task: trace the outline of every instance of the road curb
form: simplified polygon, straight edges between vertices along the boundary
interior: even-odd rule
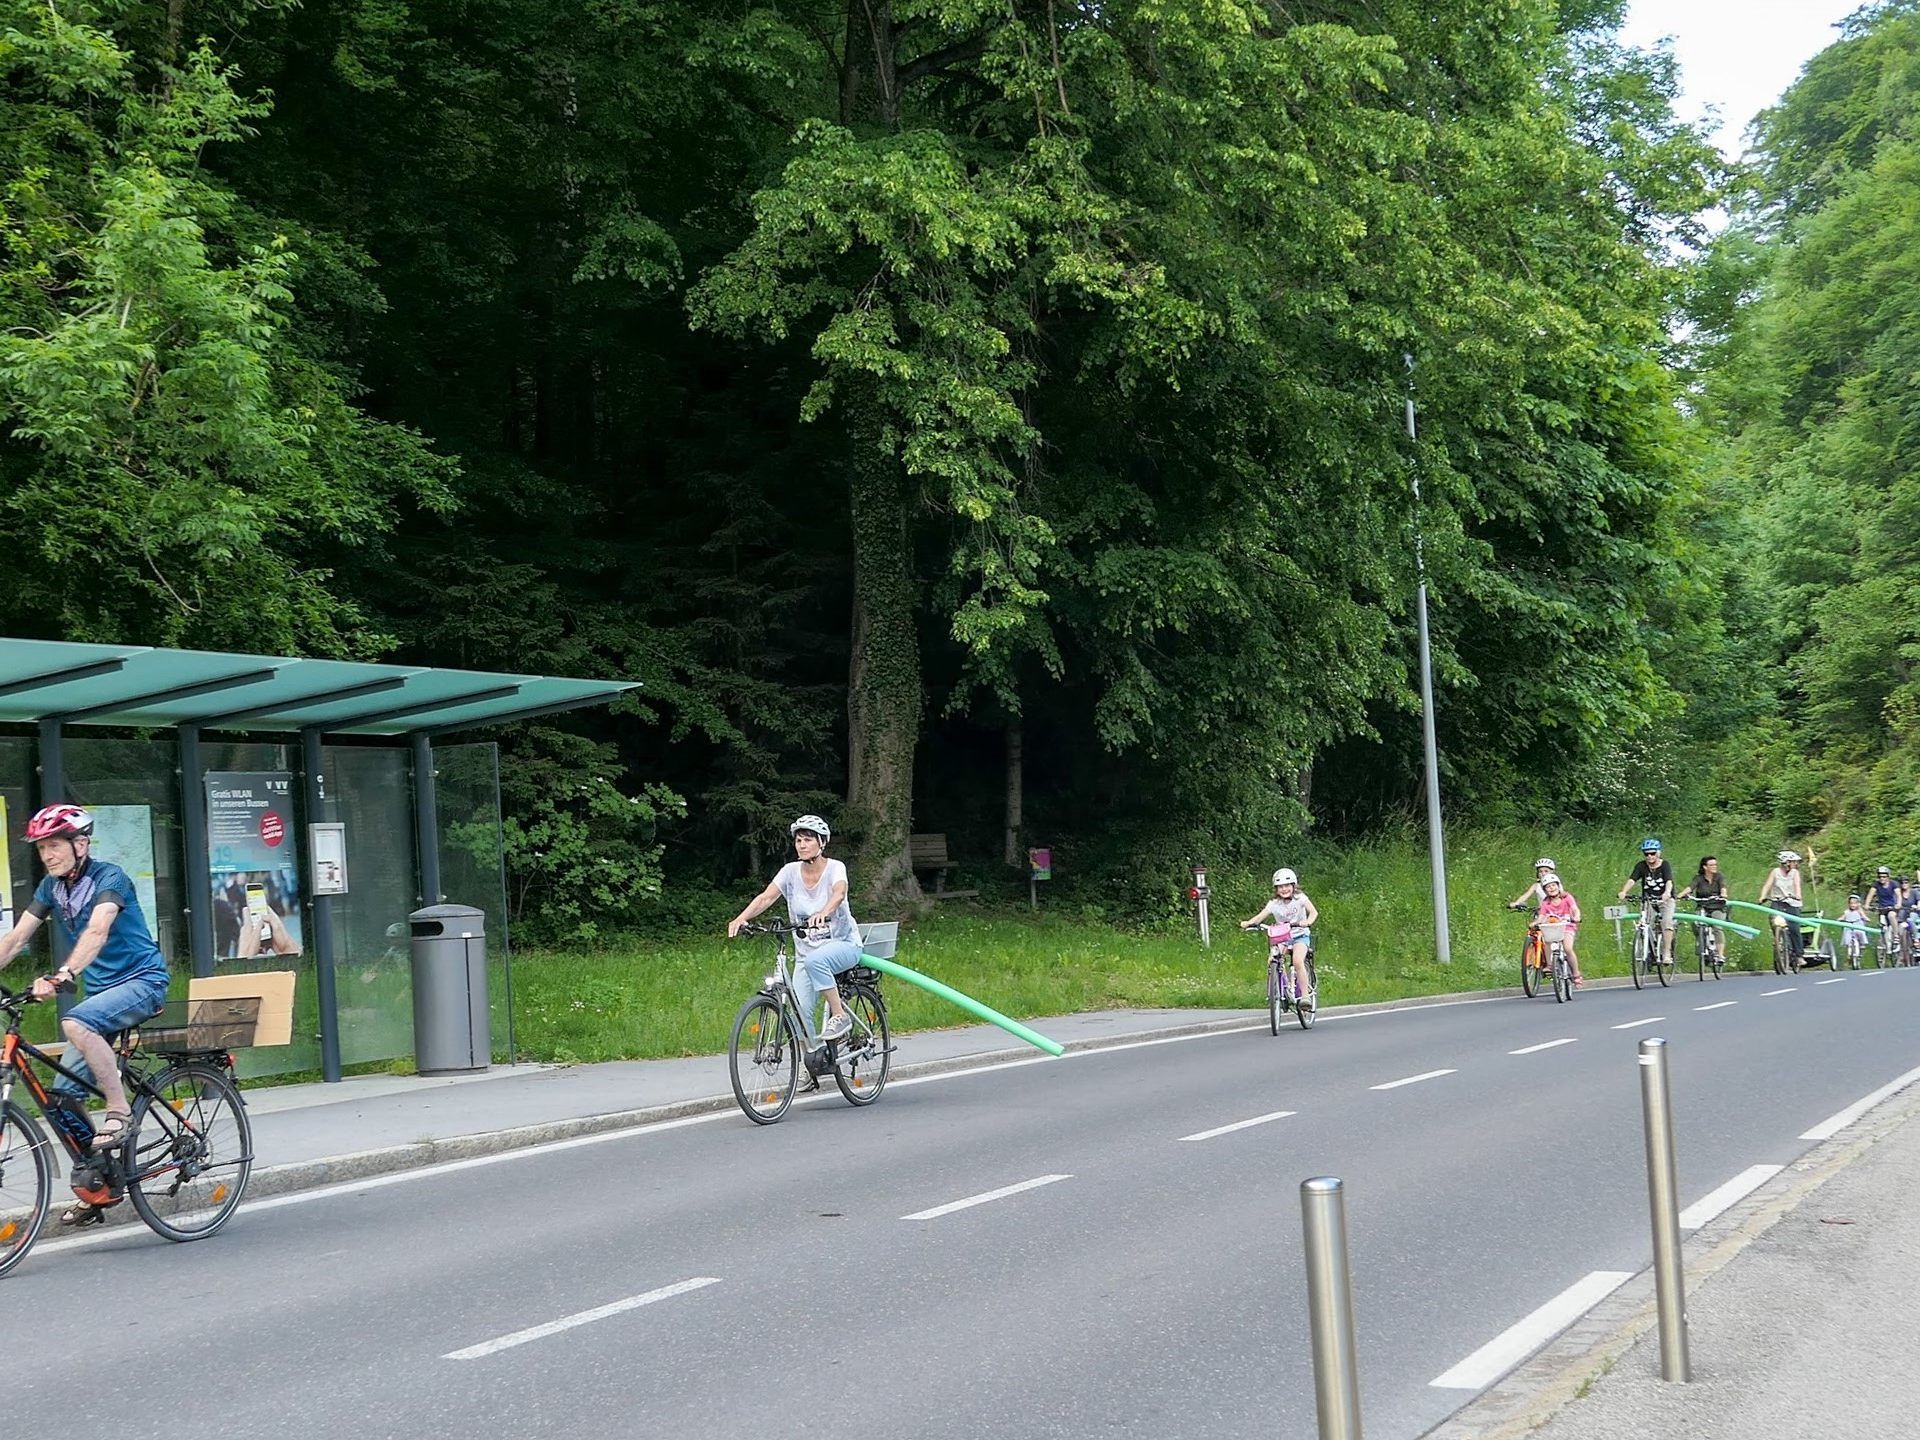
[[[737,1104],[730,1093],[438,1139],[426,1139],[406,1144],[256,1169],[249,1182],[248,1198],[262,1199],[574,1139],[731,1110]],[[1261,1027],[1266,1012],[1251,1010],[1235,1018],[1170,1024],[1065,1042],[1068,1055]],[[896,1066],[889,1078],[902,1080],[1032,1060],[1051,1059],[1024,1045]],[[1325,1009],[1322,1019],[1520,997],[1519,987],[1455,992]],[[104,1221],[111,1226],[138,1221],[130,1206],[115,1206]],[[1590,989],[1612,984],[1598,981]]]
[[[1651,1265],[1588,1312],[1533,1357],[1424,1435],[1419,1440],[1514,1440],[1539,1428],[1588,1391],[1641,1337],[1658,1325]],[[1687,1293],[1691,1294],[1864,1153],[1920,1115],[1920,1080],[1881,1101],[1847,1128],[1824,1141],[1683,1242]]]

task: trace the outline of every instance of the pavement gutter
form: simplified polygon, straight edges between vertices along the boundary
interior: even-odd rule
[[[733,1109],[737,1102],[730,1092],[647,1107],[567,1118],[276,1165],[256,1170],[249,1179],[248,1198],[262,1199],[421,1168]],[[1250,1011],[1242,1018],[1168,1025],[1065,1042],[1068,1055],[1116,1048],[1145,1041],[1166,1040],[1256,1028],[1265,1020],[1264,1011]],[[890,1073],[890,1081],[1047,1057],[1025,1045],[896,1066]],[[1326,1019],[1520,996],[1518,987],[1414,997],[1360,1005],[1328,1007],[1320,1016]],[[103,1221],[110,1226],[138,1222],[130,1206],[114,1206]],[[1588,988],[1612,988],[1614,981],[1595,981]]]
[[[1425,1432],[1419,1440],[1513,1440],[1537,1429],[1586,1392],[1640,1337],[1658,1325],[1651,1265],[1606,1298],[1536,1354],[1440,1424]],[[1811,1148],[1788,1167],[1683,1241],[1687,1294],[1691,1294],[1847,1166],[1920,1113],[1920,1082],[1914,1082],[1875,1106],[1853,1124]]]

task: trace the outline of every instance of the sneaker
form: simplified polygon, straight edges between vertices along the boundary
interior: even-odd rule
[[[836,1041],[848,1035],[852,1029],[852,1021],[850,1015],[843,1013],[829,1017],[821,1029],[819,1038],[824,1042]]]

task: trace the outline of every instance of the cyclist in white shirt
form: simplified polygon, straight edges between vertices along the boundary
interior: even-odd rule
[[[1291,929],[1291,947],[1296,993],[1304,997],[1311,993],[1306,967],[1306,956],[1312,941],[1311,928],[1318,920],[1318,911],[1312,901],[1299,887],[1297,875],[1292,869],[1283,867],[1272,874],[1274,898],[1254,916],[1240,923],[1242,929],[1250,929],[1270,919]]]
[[[817,815],[801,815],[789,828],[797,858],[783,867],[764,890],[727,925],[730,939],[747,923],[784,896],[792,923],[810,925],[816,933],[795,934],[795,996],[809,1031],[812,1027],[816,998],[824,998],[830,1016],[818,1034],[822,1042],[837,1040],[849,1034],[852,1024],[837,986],[837,975],[857,965],[861,957],[856,926],[847,901],[848,873],[842,861],[828,859],[823,852],[832,835],[828,823]]]

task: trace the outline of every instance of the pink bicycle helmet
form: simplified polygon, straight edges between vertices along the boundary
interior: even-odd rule
[[[46,806],[35,813],[27,824],[23,838],[30,843],[53,838],[91,838],[95,824],[93,817],[85,810],[73,804],[61,802]]]

